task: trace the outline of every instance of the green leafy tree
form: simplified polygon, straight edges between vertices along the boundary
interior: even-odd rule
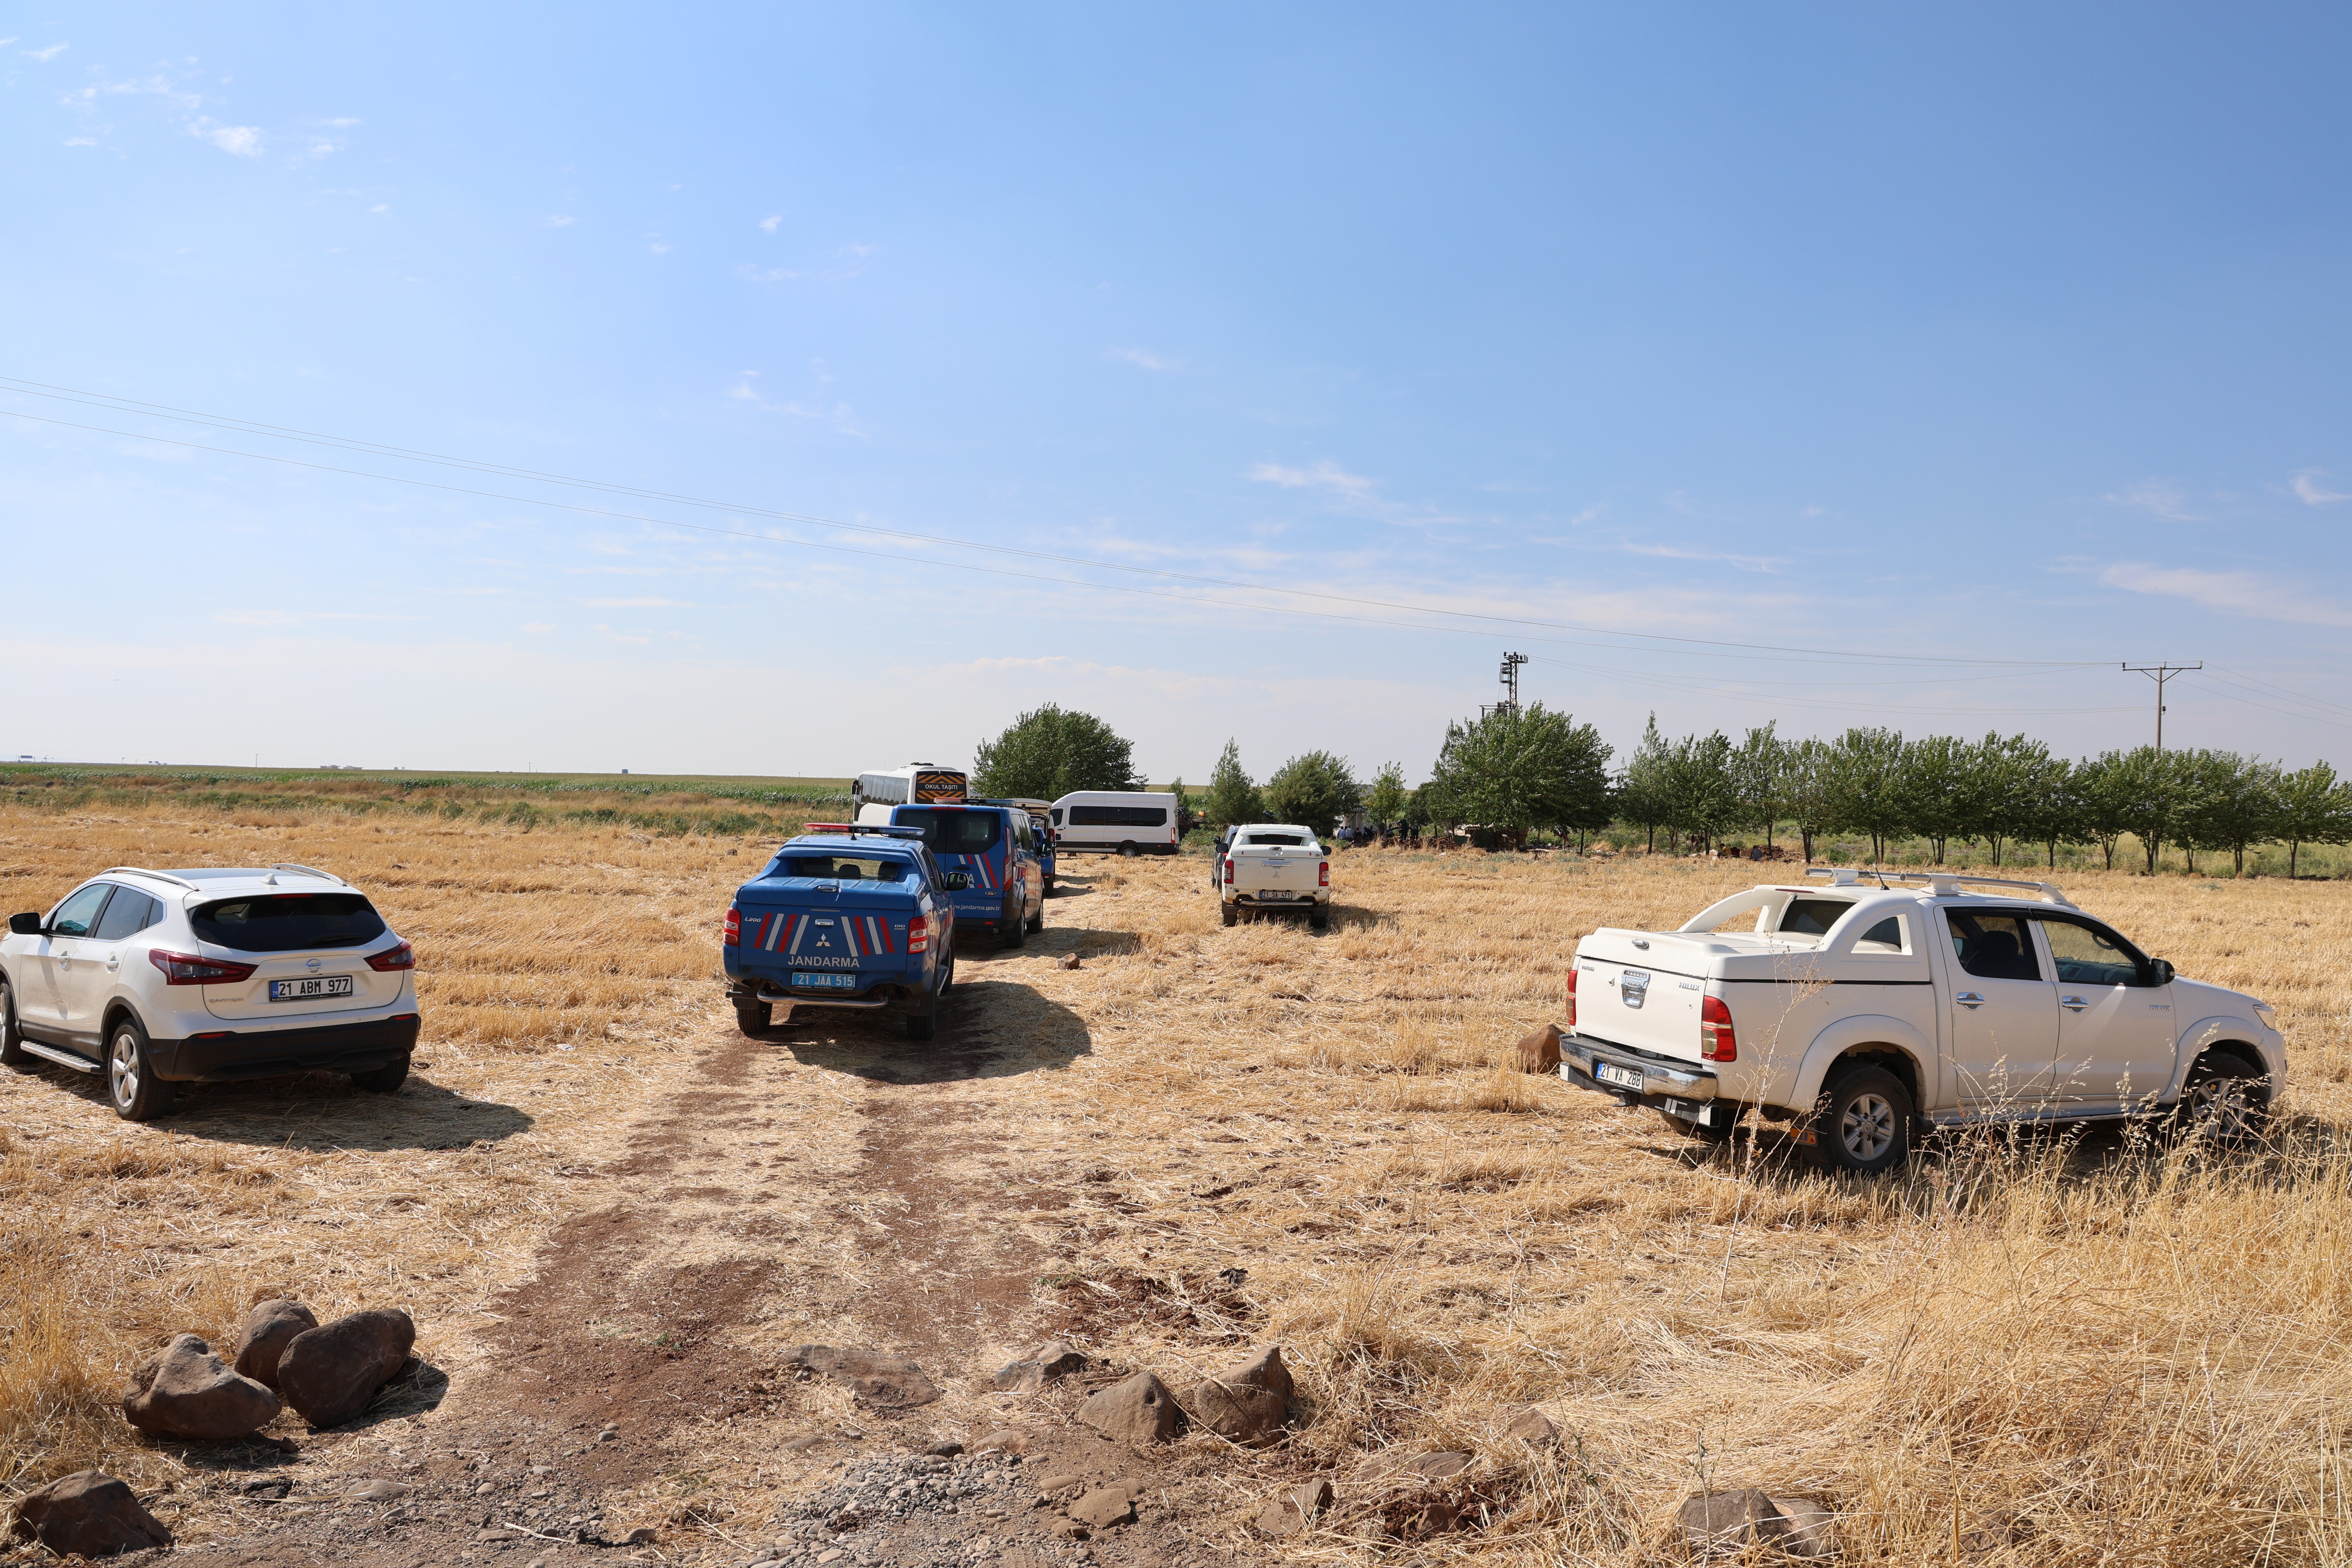
[[[1016,718],[994,741],[983,742],[975,749],[973,774],[974,794],[988,796],[1054,799],[1078,790],[1125,791],[1144,787],[1133,766],[1132,745],[1097,717],[1049,703]]]
[[[1582,837],[1607,826],[1614,815],[1607,766],[1612,752],[1593,726],[1536,701],[1518,710],[1498,710],[1479,719],[1450,724],[1429,784],[1420,793],[1433,796],[1432,816],[1444,810],[1455,821],[1521,835],[1537,826]]]
[[[2284,774],[2278,780],[2273,835],[2289,844],[2291,880],[2296,876],[2300,847],[2306,843],[2340,844],[2352,840],[2352,782],[2340,781],[2331,765],[2318,761],[2306,768]]]
[[[1219,826],[1230,826],[1265,821],[1265,808],[1259,794],[1241,763],[1236,742],[1229,738],[1213,772],[1201,816],[1209,824]]]
[[[1802,856],[1809,864],[1813,858],[1814,838],[1830,830],[1833,793],[1832,788],[1831,747],[1820,739],[1811,738],[1784,746],[1780,764],[1780,805],[1792,819],[1801,837]]]
[[[1986,796],[1983,810],[1983,831],[1990,844],[1994,864],[2000,865],[2002,840],[2046,843],[2050,866],[2053,868],[2056,845],[2062,839],[2073,840],[2078,834],[2079,803],[2075,797],[2070,763],[2053,755],[2045,743],[2020,734],[2005,737],[1989,732],[1978,749],[1985,776]]]
[[[1783,809],[1782,784],[1789,745],[1777,738],[1775,723],[1768,722],[1764,727],[1749,729],[1732,761],[1735,788],[1741,805],[1741,826],[1763,830],[1768,848],[1772,843],[1774,826]]]
[[[1718,731],[1705,736],[1689,735],[1667,748],[1665,770],[1668,821],[1679,831],[1696,838],[1702,848],[1711,847],[1719,833],[1737,827],[1745,818],[1745,805],[1734,767],[1735,752],[1729,739]]]
[[[1886,841],[1908,830],[1911,792],[1906,788],[1904,767],[1905,749],[1902,735],[1890,729],[1855,726],[1830,745],[1827,759],[1829,803],[1826,816],[1833,827],[1867,835],[1872,842],[1873,864],[1883,864]]]
[[[2181,796],[2179,837],[2189,855],[2189,870],[2194,871],[2193,853],[2198,849],[2232,852],[2235,874],[2243,875],[2245,848],[2273,837],[2279,812],[2280,769],[2274,764],[2225,752],[2203,750],[2179,754]]]
[[[1391,762],[1381,764],[1366,796],[1364,806],[1368,818],[1382,831],[1388,831],[1402,820],[1409,795],[1401,763]]]
[[[1313,751],[1286,761],[1267,782],[1262,793],[1270,819],[1307,826],[1319,837],[1330,835],[1339,820],[1361,808],[1363,792],[1345,760],[1328,752]]]
[[[1936,866],[1944,865],[1951,838],[1973,839],[1984,832],[1991,771],[1998,757],[1956,736],[1927,736],[1903,745],[1899,764],[1904,828],[1929,839]]]
[[[2129,832],[2139,841],[2148,875],[2156,871],[2163,845],[2173,838],[2183,804],[2183,753],[2160,752],[2151,745],[2105,753],[2098,760],[2095,778],[2097,818],[2112,831]]]
[[[2113,870],[2115,855],[2121,835],[2128,829],[2132,816],[2132,784],[2126,764],[2126,752],[2111,751],[2077,764],[2074,773],[2074,792],[2080,830],[2101,847],[2105,870]]]
[[[1624,820],[1645,829],[1648,849],[1654,851],[1657,826],[1669,824],[1674,811],[1670,751],[1659,731],[1654,711],[1649,717],[1642,741],[1622,773],[1617,790],[1618,809]]]

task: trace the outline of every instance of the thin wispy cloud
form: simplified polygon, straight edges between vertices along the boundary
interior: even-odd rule
[[[730,389],[727,395],[732,400],[748,403],[763,412],[798,418],[826,423],[838,433],[863,438],[865,433],[854,426],[851,408],[845,403],[836,402],[828,405],[804,404],[796,400],[779,403],[768,400],[751,384],[757,372],[745,372],[743,380]]]
[[[1378,482],[1328,459],[1301,467],[1261,461],[1246,470],[1246,477],[1254,481],[1320,496],[1333,510],[1406,527],[1435,527],[1462,521],[1461,517],[1422,504],[1397,500],[1381,494]]]
[[[1144,350],[1134,348],[1115,348],[1108,351],[1107,357],[1116,361],[1124,362],[1151,372],[1164,372],[1171,368],[1169,363]]]
[[[551,215],[543,219],[544,226],[560,227],[572,226],[576,220],[572,215]]]
[[[640,608],[676,608],[695,607],[691,603],[659,597],[644,596],[640,597],[605,597],[583,599],[577,602],[586,607]]]
[[[781,223],[782,215],[777,213],[760,221],[756,226],[762,231],[772,235],[776,233]]]
[[[2294,475],[2290,483],[2296,496],[2308,506],[2321,506],[2352,500],[2352,494],[2331,491],[2324,488],[2318,481],[2326,471],[2318,468],[2305,468]]]
[[[629,635],[617,632],[607,625],[599,622],[592,629],[609,640],[625,644],[639,645],[649,644],[653,639],[648,636]]]
[[[530,623],[521,626],[519,629],[527,634],[545,634],[554,630],[555,626],[549,623]]]
[[[1728,552],[1664,542],[1629,541],[1621,543],[1617,548],[1627,552],[1668,559],[1726,564],[1748,571],[1764,573],[1777,572],[1790,563],[1785,558]]]
[[[218,613],[212,617],[215,623],[246,626],[288,626],[323,621],[388,622],[412,620],[417,617],[394,615],[343,612],[265,610]]]
[[[258,157],[264,150],[264,136],[259,127],[224,125],[207,117],[200,117],[187,124],[186,132],[209,142],[223,151],[238,156]]]
[[[2240,572],[2211,572],[2195,568],[2168,568],[2142,563],[2122,563],[2105,567],[2099,578],[2106,585],[2130,592],[2183,599],[2213,610],[2263,620],[2342,627],[2352,626],[2352,608],[2315,597],[2293,588],[2282,587],[2276,576]]]
[[[2144,510],[2168,521],[2200,521],[2200,516],[2189,510],[2189,503],[2186,490],[2175,481],[2151,479],[2136,482],[2104,497],[2106,501]]]
[[[69,43],[62,41],[39,49],[19,51],[25,56],[47,64],[69,48]]]

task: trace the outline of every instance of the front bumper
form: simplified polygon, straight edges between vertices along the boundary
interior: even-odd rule
[[[372,1022],[294,1029],[205,1032],[178,1040],[151,1040],[149,1050],[157,1078],[182,1082],[221,1082],[307,1071],[361,1072],[386,1066],[413,1053],[422,1026],[419,1016],[411,1014]]]
[[[1720,1084],[1715,1073],[1700,1065],[1579,1035],[1562,1035],[1560,1077],[1573,1086],[1609,1095],[1624,1104],[1652,1107],[1687,1120],[1711,1124],[1709,1110],[1718,1098]],[[1637,1090],[1624,1084],[1605,1082],[1597,1075],[1603,1066],[1641,1075],[1642,1088]]]

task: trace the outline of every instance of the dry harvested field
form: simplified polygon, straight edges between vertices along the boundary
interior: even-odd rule
[[[0,1079],[0,1482],[7,1496],[91,1463],[134,1480],[195,1563],[803,1562],[839,1549],[839,1563],[1671,1562],[1686,1494],[1751,1484],[1829,1502],[1847,1561],[2221,1564],[2352,1561],[2344,1435],[2352,1420],[2352,1163],[2336,1134],[2352,1108],[2352,884],[2071,876],[2075,899],[2197,976],[2253,990],[2279,1006],[2295,1072],[2274,1149],[2231,1161],[2126,1138],[1936,1143],[1901,1181],[1857,1186],[1788,1168],[1770,1135],[1706,1155],[1639,1114],[1499,1066],[1525,1028],[1554,1017],[1570,945],[1594,924],[1672,924],[1751,876],[1733,864],[1356,852],[1339,859],[1333,929],[1217,924],[1201,860],[1077,864],[1025,952],[969,953],[940,1041],[910,1047],[884,1020],[817,1013],[744,1039],[713,984],[717,917],[759,840],[285,810],[221,813],[163,802],[84,816],[0,807],[0,900],[33,909],[95,868],[306,861],[360,881],[418,948],[427,1039],[411,1085],[388,1101],[323,1079],[203,1089],[155,1125],[116,1122],[88,1080],[51,1069]],[[422,1366],[353,1428],[220,1450],[141,1439],[113,1408],[128,1367],[176,1331],[223,1340],[247,1301],[289,1290],[326,1312],[404,1305],[419,1321]],[[1282,1344],[1299,1379],[1294,1433],[1259,1452],[1194,1435],[1156,1457],[1097,1453],[1067,1423],[1080,1388],[1001,1395],[987,1374],[1045,1333],[1070,1338],[1108,1376],[1150,1367],[1175,1387],[1260,1342]],[[1009,1426],[1032,1434],[1031,1464],[1137,1479],[1138,1522],[1082,1545],[1043,1532],[1013,1469],[970,1463],[971,1498],[828,1541],[800,1512],[902,1451]],[[807,1341],[909,1354],[942,1396],[893,1418],[783,1364]],[[1342,1483],[1322,1529],[1268,1542],[1248,1522],[1279,1489],[1321,1475]],[[1355,1480],[1370,1455],[1466,1449],[1466,1471],[1402,1496]],[[1502,1427],[1533,1403],[1566,1440],[1531,1448]],[[656,1537],[635,1550],[562,1544],[640,1526]],[[1468,1526],[1429,1534],[1430,1501],[1455,1504]]]

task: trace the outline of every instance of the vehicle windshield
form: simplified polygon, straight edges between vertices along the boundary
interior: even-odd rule
[[[1002,835],[1003,816],[995,810],[959,810],[903,808],[893,813],[892,826],[922,828],[924,843],[934,854],[981,854],[995,847]]]
[[[384,934],[387,926],[364,896],[354,893],[265,895],[227,900],[200,906],[191,915],[194,931],[204,942],[247,952],[279,952],[318,948],[343,948],[364,944]]]
[[[801,854],[783,857],[775,874],[788,878],[841,881],[895,882],[910,879],[916,869],[911,862],[901,858],[824,854],[815,855]]]

